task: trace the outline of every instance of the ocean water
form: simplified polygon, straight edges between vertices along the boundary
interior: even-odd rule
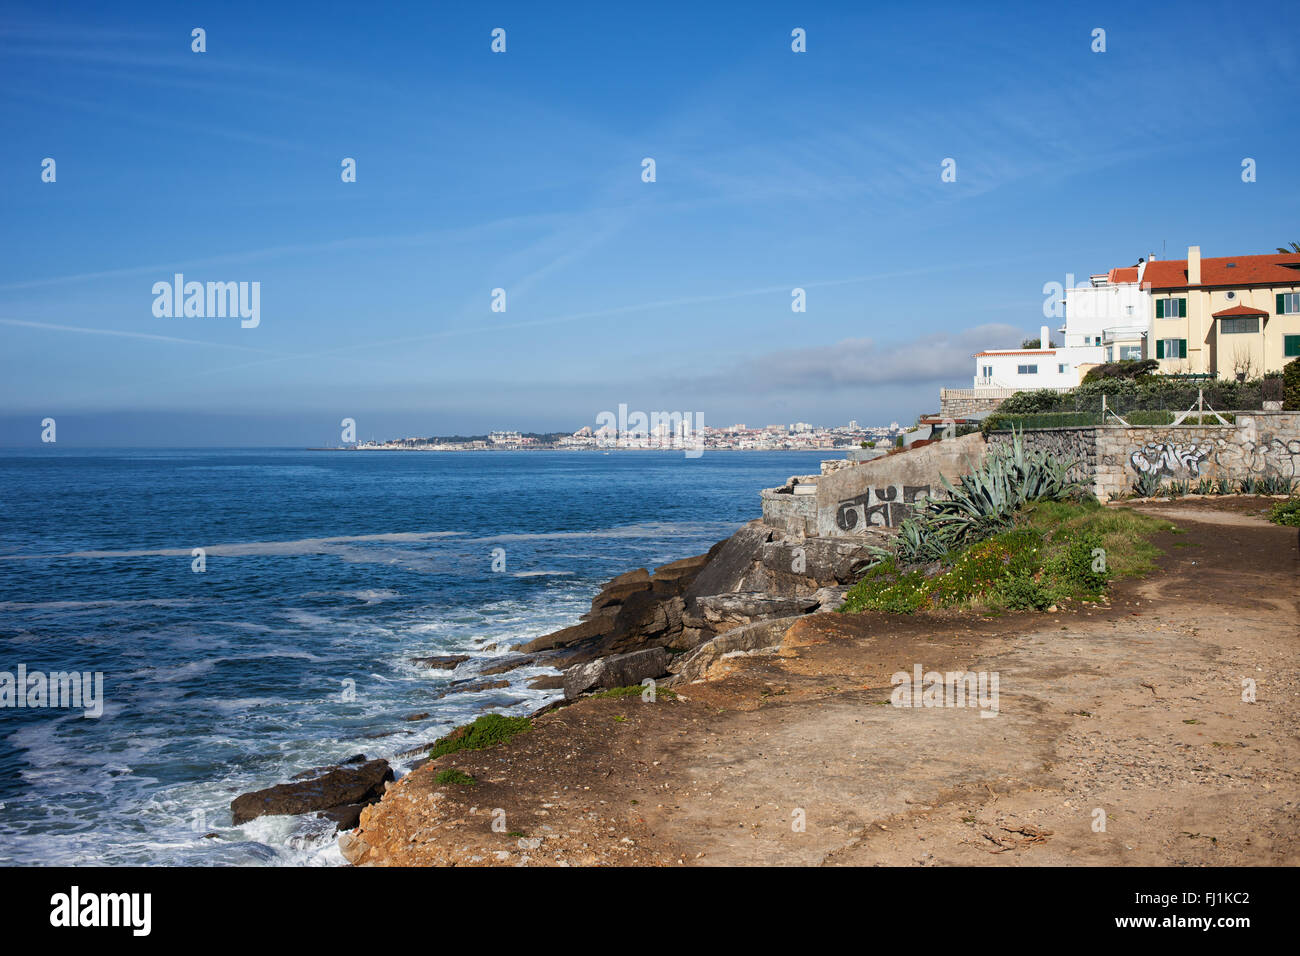
[[[556,696],[524,685],[547,669],[523,668],[506,674],[511,687],[474,694],[437,695],[507,653],[511,645],[575,622],[604,580],[635,567],[650,567],[700,552],[760,513],[758,490],[816,470],[825,453],[708,452],[696,460],[671,452],[312,452],[297,450],[48,451],[0,453],[0,672],[102,672],[104,707],[98,719],[70,709],[0,708],[0,864],[339,864],[333,824],[307,817],[275,817],[233,827],[228,808],[233,797],[358,753],[388,758],[400,774],[419,754],[405,754],[484,711],[525,714]],[[454,674],[420,667],[410,658],[449,653],[472,655]],[[206,570],[194,572],[193,548],[206,549]]]

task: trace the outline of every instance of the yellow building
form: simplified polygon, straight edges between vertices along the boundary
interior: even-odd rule
[[[1151,260],[1143,265],[1139,283],[1150,292],[1153,312],[1146,357],[1158,359],[1161,373],[1208,373],[1222,379],[1252,379],[1279,369],[1300,355],[1300,253],[1284,253],[1201,259],[1199,246],[1190,246],[1186,260]]]

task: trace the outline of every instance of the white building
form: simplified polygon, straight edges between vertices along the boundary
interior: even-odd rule
[[[1081,376],[1079,366],[1089,360],[1097,364],[1095,357],[1101,353],[1101,347],[1051,348],[1048,326],[1043,326],[1040,331],[1040,349],[988,350],[974,355],[976,365],[974,381],[975,388],[1006,388],[1028,390],[1053,387],[1073,387],[1079,383]]]
[[[1063,302],[1064,325],[1059,329],[1067,348],[1101,347],[1096,357],[1079,354],[1073,357],[1077,364],[1096,364],[1130,359],[1141,360],[1147,358],[1152,309],[1150,292],[1142,287],[1142,276],[1147,263],[1140,261],[1137,266],[1111,269],[1108,273],[1091,276],[1089,283],[1067,288]]]

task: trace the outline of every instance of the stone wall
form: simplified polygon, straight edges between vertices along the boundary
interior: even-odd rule
[[[1103,501],[1131,490],[1139,475],[1149,473],[1163,481],[1182,481],[1194,485],[1203,478],[1236,482],[1248,477],[1280,476],[1300,480],[1300,412],[1250,412],[1235,413],[1235,423],[1227,426],[1176,426],[1067,428],[1026,430],[1025,441],[1064,457],[1081,461],[1075,476],[1091,482],[1093,492]],[[1011,435],[1001,432],[990,437],[991,442],[1010,443]]]
[[[783,488],[762,491],[763,523],[790,533],[801,533],[810,537],[853,537],[878,529],[896,527],[918,503],[938,492],[943,477],[954,479],[980,464],[986,446],[981,434],[942,440],[834,469],[824,469],[823,475],[795,477]],[[815,486],[815,494],[795,493],[799,486]]]
[[[1031,430],[1024,433],[1026,443],[1036,447],[1045,448],[1059,459],[1076,462],[1070,473],[1070,478],[1092,484],[1096,475],[1098,444],[1096,427],[1072,427]],[[995,432],[989,436],[990,444],[1010,445],[1013,437],[1007,432]]]
[[[816,495],[795,495],[790,484],[784,487],[776,489],[765,489],[761,492],[763,522],[786,533],[816,535]]]
[[[940,410],[939,414],[941,418],[965,418],[979,413],[995,411],[1000,404],[1012,395],[1016,394],[1017,389],[958,389],[940,388]]]

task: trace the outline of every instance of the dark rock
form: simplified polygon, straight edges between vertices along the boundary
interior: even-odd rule
[[[387,782],[394,779],[393,771],[386,760],[378,759],[359,764],[336,767],[312,779],[282,784],[236,797],[231,804],[233,823],[238,825],[265,815],[288,815],[327,810],[349,804],[368,804],[380,800]]]
[[[569,645],[602,637],[612,629],[614,619],[612,615],[602,615],[580,623],[540,637],[519,646],[515,649],[526,653],[545,650]]]
[[[806,613],[818,605],[818,600],[812,597],[775,597],[763,592],[740,592],[700,597],[696,603],[700,616],[709,628],[717,634],[756,621]]]
[[[663,647],[654,647],[601,659],[570,668],[564,675],[564,689],[566,698],[572,699],[591,689],[622,687],[640,683],[644,678],[656,678],[666,673],[670,655]]]
[[[420,713],[412,714],[405,717],[404,720],[410,722],[428,719],[430,715],[428,712],[422,712]]]
[[[446,689],[436,694],[434,699],[441,699],[452,694],[467,693],[472,693],[509,687],[509,680],[468,680],[455,682]]]
[[[594,614],[606,608],[622,604],[631,595],[651,589],[652,583],[648,580],[643,581],[635,581],[617,585],[610,584],[605,586],[593,600],[590,613]]]
[[[419,658],[411,658],[412,663],[434,669],[450,670],[454,669],[460,664],[470,659],[468,655],[443,655]]]
[[[531,657],[517,657],[484,668],[480,671],[480,675],[487,676],[504,673],[532,663]]]
[[[709,561],[695,577],[684,595],[689,606],[693,600],[702,596],[729,593],[738,589],[743,578],[760,556],[762,546],[770,540],[774,530],[756,519],[743,527],[719,546],[716,553],[711,549]]]
[[[564,688],[564,678],[562,674],[557,675],[542,675],[529,681],[528,686],[533,689],[540,689],[547,690]]]
[[[356,829],[360,822],[360,815],[366,804],[356,803],[332,808],[318,813],[318,818],[329,819],[335,822],[339,831]]]
[[[784,538],[763,544],[760,554],[761,565],[778,575],[790,575],[806,579],[814,588],[855,583],[874,559],[867,549],[867,540],[849,540],[813,537],[809,538]]]

